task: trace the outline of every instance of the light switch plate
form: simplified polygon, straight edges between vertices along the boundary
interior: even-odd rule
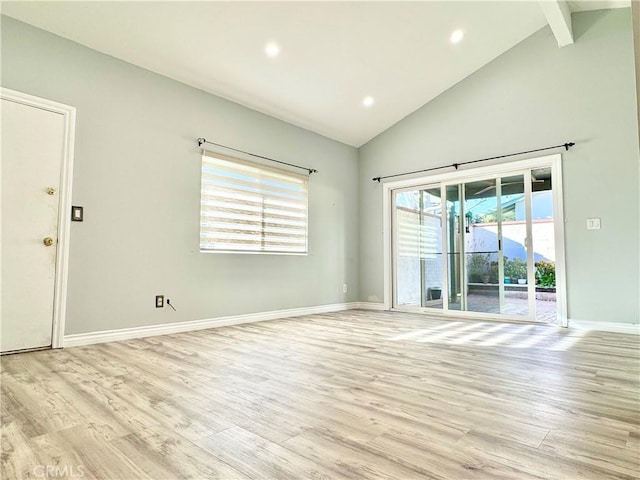
[[[597,230],[601,228],[601,223],[600,218],[591,218],[587,219],[587,229],[592,230]]]

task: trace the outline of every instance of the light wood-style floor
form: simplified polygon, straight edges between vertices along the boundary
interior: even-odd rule
[[[312,479],[625,479],[640,478],[639,336],[597,332],[585,333],[548,326],[430,319],[426,316],[386,312],[347,311],[130,341],[2,357],[2,478],[64,478],[135,479],[209,478]]]

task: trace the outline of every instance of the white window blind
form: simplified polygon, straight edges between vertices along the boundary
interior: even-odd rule
[[[266,166],[211,152],[204,151],[202,159],[200,244],[201,251],[253,252],[307,254],[308,222],[308,176]]]

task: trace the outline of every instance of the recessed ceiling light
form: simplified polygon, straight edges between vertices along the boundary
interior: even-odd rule
[[[366,96],[363,100],[362,102],[365,107],[369,107],[373,106],[374,102],[375,102],[374,98],[370,96]]]
[[[451,35],[450,39],[452,43],[456,44],[460,42],[463,38],[465,33],[461,30],[455,30]]]
[[[274,42],[270,42],[266,45],[265,50],[265,52],[267,56],[271,58],[275,58],[279,54],[280,50],[280,48],[278,44]]]

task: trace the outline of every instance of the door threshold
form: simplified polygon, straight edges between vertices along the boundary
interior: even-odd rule
[[[563,327],[557,322],[545,322],[527,318],[520,318],[511,316],[486,314],[482,315],[478,315],[458,314],[459,312],[452,313],[451,311],[447,313],[435,311],[422,310],[413,310],[397,308],[392,308],[389,310],[398,312],[418,314],[435,317],[439,319],[448,320],[486,321],[489,321],[499,323],[509,323],[544,326]]]

